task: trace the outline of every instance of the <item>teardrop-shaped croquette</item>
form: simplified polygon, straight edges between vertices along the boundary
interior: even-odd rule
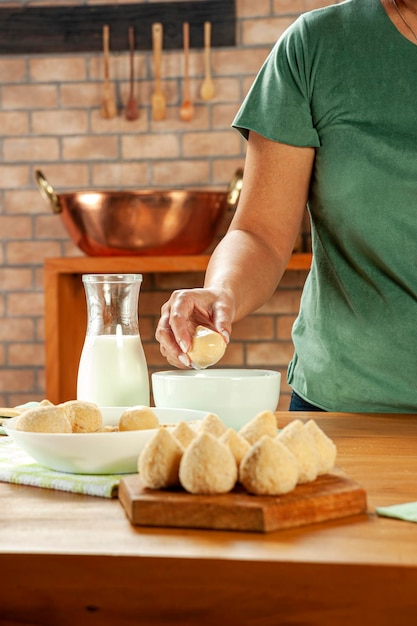
[[[239,434],[252,444],[254,443],[264,435],[275,437],[278,431],[277,426],[277,422],[275,414],[271,411],[263,411],[259,413],[239,430]]]
[[[317,424],[314,420],[310,419],[304,426],[304,429],[311,433],[315,443],[319,459],[319,465],[318,474],[321,475],[329,472],[334,468],[337,454],[337,449],[334,443]]]
[[[206,432],[200,432],[185,451],[181,460],[179,472],[180,483],[186,491],[195,494],[217,494],[226,493],[232,490],[236,484],[238,472],[235,459],[229,447],[211,434]]]
[[[319,469],[319,461],[317,449],[313,437],[309,431],[305,430],[303,422],[298,418],[287,424],[277,435],[276,439],[282,443],[291,451],[298,461],[300,466],[300,473],[298,481],[300,483],[311,482],[317,478]]]
[[[182,421],[175,426],[176,427],[172,430],[172,434],[181,445],[185,449],[191,442],[196,436],[196,431],[191,428],[186,422]]]
[[[208,413],[203,419],[199,431],[202,432],[208,432],[216,437],[220,437],[227,430],[226,426],[216,414],[212,413]]]
[[[239,472],[239,480],[248,492],[258,495],[281,495],[292,491],[295,487],[298,481],[300,467],[295,457],[282,443],[268,436],[264,435],[252,446],[241,462]]]
[[[179,468],[184,449],[175,438],[170,431],[163,427],[160,427],[144,447],[138,459],[138,469],[141,480],[145,487],[153,489],[162,489],[179,485]]]
[[[245,439],[238,433],[232,428],[228,428],[224,434],[220,437],[220,441],[228,445],[232,452],[235,458],[237,465],[239,466],[244,456],[250,448],[249,442]]]

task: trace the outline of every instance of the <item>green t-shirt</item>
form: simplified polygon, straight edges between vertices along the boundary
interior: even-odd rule
[[[233,123],[246,138],[250,129],[272,140],[294,145],[316,147],[316,156],[308,204],[312,221],[313,263],[304,288],[299,314],[293,328],[294,356],[288,368],[288,382],[301,397],[326,410],[357,412],[417,412],[417,47],[400,34],[386,14],[379,0],[349,0],[343,3],[307,13],[298,18],[276,44],[260,72]]]

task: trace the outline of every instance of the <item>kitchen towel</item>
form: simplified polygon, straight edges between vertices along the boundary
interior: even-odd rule
[[[376,513],[381,516],[389,517],[412,522],[417,522],[417,502],[409,502],[400,504],[382,507],[376,507]]]
[[[117,497],[119,483],[124,474],[106,475],[88,475],[72,474],[51,470],[37,463],[10,438],[6,436],[0,436],[0,481],[52,489],[93,496],[112,498]]]

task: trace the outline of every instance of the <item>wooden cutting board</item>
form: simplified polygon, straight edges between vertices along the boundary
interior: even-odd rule
[[[293,491],[282,496],[252,496],[238,486],[231,493],[213,496],[205,495],[193,495],[181,490],[152,490],[143,487],[139,475],[130,475],[123,478],[119,486],[119,499],[133,525],[173,527],[267,532],[341,518],[366,512],[366,493],[363,488],[339,470],[335,470],[330,474],[321,476],[313,482],[297,486]]]

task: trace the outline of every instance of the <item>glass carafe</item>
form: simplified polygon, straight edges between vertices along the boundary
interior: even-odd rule
[[[88,319],[86,335],[79,365],[77,385],[77,399],[93,402],[102,407],[109,406],[127,406],[142,405],[149,406],[150,398],[148,369],[139,332],[138,317],[139,294],[143,275],[137,274],[84,274],[82,278],[86,294]]]

